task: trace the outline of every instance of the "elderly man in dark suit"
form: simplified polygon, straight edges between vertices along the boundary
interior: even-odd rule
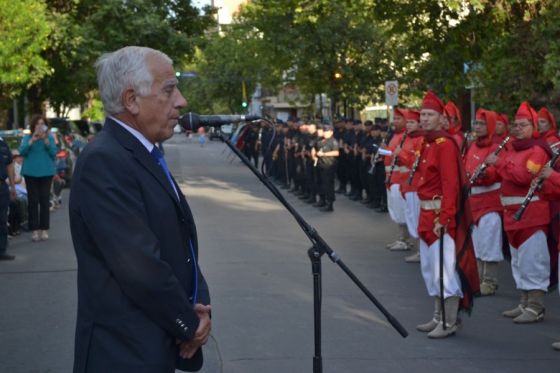
[[[178,88],[172,62],[165,54],[149,48],[126,47],[101,57],[96,64],[99,88],[107,118],[104,129],[79,157],[74,174],[70,202],[71,231],[78,262],[78,310],[76,330],[74,372],[171,373],[176,369],[196,371],[203,365],[201,347],[208,339],[211,325],[208,287],[198,265],[198,244],[195,224],[187,202],[169,171],[162,155],[155,144],[171,137],[179,116],[179,110],[187,105]]]

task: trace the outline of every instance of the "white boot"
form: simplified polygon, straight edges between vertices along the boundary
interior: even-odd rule
[[[435,297],[434,306],[434,314],[432,319],[426,323],[417,325],[416,328],[418,331],[423,332],[429,333],[430,332],[436,328],[441,319],[441,302],[439,297]]]
[[[444,303],[446,320],[445,321],[445,330],[443,324],[443,320],[439,322],[434,330],[428,333],[428,337],[434,339],[439,339],[448,337],[454,334],[458,329],[457,317],[458,313],[459,305],[460,298],[456,296],[446,298]]]

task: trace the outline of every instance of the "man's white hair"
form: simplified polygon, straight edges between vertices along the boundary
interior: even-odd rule
[[[127,89],[131,88],[140,96],[145,96],[150,94],[153,81],[153,75],[148,66],[147,57],[151,55],[160,56],[172,65],[172,61],[167,55],[160,51],[151,48],[134,46],[127,46],[116,51],[102,55],[95,63],[95,67],[97,71],[97,80],[101,98],[106,114],[111,115],[121,113],[125,110],[121,100],[123,92]]]

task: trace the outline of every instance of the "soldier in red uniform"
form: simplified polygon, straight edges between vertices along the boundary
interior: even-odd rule
[[[474,127],[476,139],[469,148],[464,159],[466,171],[471,183],[470,195],[469,200],[474,223],[472,234],[472,238],[476,256],[479,276],[481,281],[480,290],[482,296],[494,295],[498,287],[498,263],[503,260],[502,245],[502,220],[501,216],[502,208],[500,197],[501,179],[493,166],[488,166],[482,174],[475,178],[476,173],[483,165],[486,158],[500,146],[493,141],[496,127],[497,113],[480,108],[476,113],[476,119]]]
[[[544,107],[539,110],[538,115],[538,123],[540,136],[553,148],[560,148],[560,137],[558,133],[556,121],[553,115]]]
[[[502,179],[501,200],[504,211],[504,226],[510,246],[512,273],[517,287],[521,292],[521,300],[519,305],[512,309],[504,312],[503,316],[513,318],[514,323],[532,323],[544,319],[544,296],[549,285],[550,267],[550,259],[546,236],[550,220],[549,203],[536,196],[532,198],[521,220],[516,222],[514,215],[519,208],[526,196],[532,181],[550,158],[551,152],[549,146],[539,138],[537,114],[527,102],[523,102],[517,111],[512,129],[512,135],[516,138],[512,143],[512,148],[502,157],[498,157],[492,154],[486,159],[486,164],[494,164]]]
[[[461,160],[460,151],[456,143],[450,134],[443,130],[444,104],[429,90],[423,100],[420,119],[422,128],[425,132],[425,144],[418,170],[418,195],[421,207],[418,230],[420,241],[421,267],[423,276],[429,295],[435,298],[435,309],[433,319],[426,323],[417,326],[417,330],[427,332],[429,338],[445,338],[455,333],[458,329],[457,316],[460,307],[468,309],[472,306],[472,294],[479,291],[479,283],[474,252],[466,234],[468,225],[466,220],[469,216],[469,210],[465,208],[465,199],[462,190],[467,184]],[[440,288],[440,245],[443,245],[443,289]],[[441,303],[444,303],[445,318],[445,327],[442,318]],[[439,298],[443,292],[444,302]],[[462,276],[458,275],[461,270]]]
[[[462,150],[465,145],[464,141],[465,141],[464,135],[462,132],[462,122],[461,115],[459,110],[453,101],[449,101],[445,106],[445,117],[447,120],[447,128],[443,128],[452,135],[454,139],[457,143],[458,147]]]
[[[416,110],[407,110],[405,114],[407,137],[404,142],[402,148],[397,147],[394,154],[398,155],[398,161],[400,172],[400,191],[405,200],[405,217],[406,223],[415,251],[412,255],[405,257],[405,262],[414,263],[420,262],[418,226],[420,207],[417,191],[417,182],[418,178],[413,178],[409,180],[416,160],[420,155],[423,142],[423,132],[420,128],[420,113]]]
[[[396,241],[388,245],[387,248],[393,251],[401,251],[410,249],[409,242],[410,237],[407,229],[405,215],[405,202],[400,192],[400,168],[396,165],[392,167],[393,160],[396,155],[393,154],[384,158],[386,175],[388,179],[386,183],[387,187],[387,192],[388,208],[391,219],[399,226],[400,236]],[[406,128],[405,109],[394,108],[394,121],[395,133],[386,148],[393,152],[401,144]]]
[[[506,114],[501,113],[503,114],[497,114],[496,123],[496,127],[493,139],[494,142],[498,144],[502,143],[503,140],[508,136],[509,120],[509,116]]]

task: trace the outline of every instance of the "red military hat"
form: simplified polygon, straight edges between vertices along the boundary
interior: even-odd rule
[[[396,107],[395,109],[394,107],[394,116],[400,116],[406,119],[406,114],[407,110],[405,109]]]
[[[495,134],[496,128],[496,122],[498,118],[498,114],[492,111],[481,108],[479,108],[476,113],[476,120],[485,122],[487,126],[488,135],[490,138]]]
[[[538,123],[538,116],[536,112],[530,105],[527,101],[523,101],[520,105],[515,116],[515,119],[528,119],[532,123],[533,127],[533,138],[539,138]]]
[[[423,99],[421,109],[430,109],[435,111],[443,115],[445,107],[441,99],[434,94],[431,90],[428,90]]]
[[[498,114],[498,120],[506,124],[507,127],[509,124],[509,118],[508,114],[502,113],[500,114]]]
[[[420,113],[418,110],[410,109],[405,111],[405,115],[404,116],[407,121],[415,121],[419,122],[420,118]]]
[[[544,107],[539,110],[538,114],[538,118],[541,118],[547,120],[553,130],[555,131],[557,130],[557,126],[556,121],[554,117],[550,111],[546,108]]]

